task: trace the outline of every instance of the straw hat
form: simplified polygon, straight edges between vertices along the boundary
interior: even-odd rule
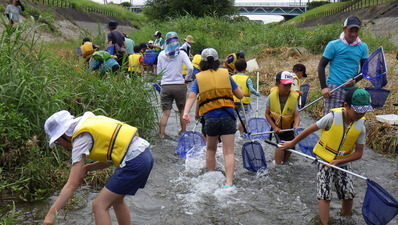
[[[194,40],[193,37],[194,36],[189,35],[183,40],[191,44],[196,42]]]

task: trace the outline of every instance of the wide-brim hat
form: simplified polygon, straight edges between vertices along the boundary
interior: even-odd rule
[[[110,21],[109,22],[107,26],[108,29],[116,29],[118,25],[118,22],[112,20]]]
[[[194,43],[195,43],[193,36],[189,35],[183,40],[191,44]]]
[[[74,116],[69,113],[69,112],[65,110],[62,110],[55,113],[48,118],[45,122],[44,126],[46,134],[48,135],[50,139],[49,143],[49,147],[52,148],[55,146],[55,141],[59,138],[68,130],[70,126],[74,121]]]

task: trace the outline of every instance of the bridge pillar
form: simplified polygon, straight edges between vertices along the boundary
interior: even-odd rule
[[[297,15],[281,15],[284,17],[284,21],[290,20],[291,19],[295,17]]]

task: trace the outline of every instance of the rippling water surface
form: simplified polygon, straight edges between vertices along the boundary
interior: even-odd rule
[[[200,150],[202,154],[194,158],[181,159],[174,153],[177,143],[179,127],[175,116],[173,112],[167,124],[167,132],[173,138],[157,142],[152,147],[152,151],[155,158],[155,165],[145,189],[139,190],[135,196],[125,197],[131,212],[133,224],[254,224],[315,224],[317,212],[316,185],[316,166],[302,156],[292,154],[289,165],[277,166],[272,164],[274,148],[262,142],[268,165],[266,172],[262,174],[255,174],[245,170],[242,165],[241,152],[242,145],[246,142],[237,131],[235,146],[236,160],[235,187],[224,189],[220,188],[224,182],[222,149],[218,148],[217,158],[219,171],[211,172],[205,172],[205,149]],[[397,171],[394,159],[375,153],[367,147],[362,159],[352,164],[352,171],[375,181],[391,193],[394,197],[398,198],[397,177],[393,174]],[[75,195],[77,200],[71,207],[61,210],[58,220],[58,224],[94,224],[91,208],[92,201],[98,195],[87,187],[80,187]],[[359,178],[354,177],[357,196],[354,201],[354,213],[352,217],[345,218],[338,216],[341,204],[335,196],[331,203],[331,215],[334,219],[332,224],[365,224],[361,212],[361,208],[366,188],[366,182]],[[18,205],[17,208],[21,214],[19,224],[40,224],[51,205],[55,200],[58,193],[43,202]],[[306,127],[315,122],[305,112],[300,112],[301,120],[301,127]],[[264,116],[265,96],[260,96],[259,116]],[[254,116],[256,107],[256,97],[253,97],[253,110],[250,116]],[[111,209],[112,220],[117,224],[115,215]],[[396,217],[390,224],[398,224]],[[194,124],[190,123],[187,129],[192,129]]]

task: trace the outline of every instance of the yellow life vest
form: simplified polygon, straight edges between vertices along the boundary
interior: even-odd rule
[[[295,110],[297,103],[299,94],[295,91],[290,91],[288,98],[284,107],[282,111],[279,96],[279,92],[278,88],[272,88],[269,96],[270,100],[270,110],[271,116],[278,127],[282,129],[287,129],[292,128],[294,120],[294,116]]]
[[[227,69],[218,68],[217,71],[209,70],[203,71],[197,74],[196,77],[199,89],[198,103],[199,105],[199,114],[202,115],[205,113],[214,109],[225,107],[234,107],[232,88],[229,75]]]
[[[201,61],[201,56],[200,54],[196,54],[193,58],[192,60],[192,64],[196,69],[200,70],[200,66],[199,65]]]
[[[185,76],[188,74],[188,68],[186,64],[184,63],[182,63],[182,75]]]
[[[129,64],[128,71],[140,73],[142,72],[141,64],[140,63],[140,59],[142,56],[141,54],[135,53],[129,56]]]
[[[80,47],[82,54],[82,55],[84,58],[89,55],[93,54],[95,50],[94,50],[92,42],[86,42]]]
[[[87,158],[97,161],[111,163],[116,166],[119,166],[123,159],[127,150],[132,139],[137,133],[137,128],[134,127],[114,119],[109,118],[104,116],[94,116],[86,119],[78,129],[72,136],[72,140],[81,133],[86,132],[92,136],[93,140],[93,145]]]
[[[235,70],[235,62],[237,61],[237,57],[235,53],[232,53],[228,55],[227,58],[228,60],[228,57],[233,56],[233,61],[229,63],[227,62],[229,61],[225,61],[224,63],[224,67],[227,68],[230,73],[233,73]]]
[[[250,91],[248,87],[247,86],[247,81],[249,77],[247,75],[241,74],[237,74],[232,76],[233,80],[237,83],[236,84],[241,86],[244,96],[242,100],[243,104],[249,104],[251,100],[250,95]],[[236,103],[240,103],[240,99],[239,99],[234,96],[233,96],[235,104]]]
[[[319,141],[318,141],[313,150],[313,152],[325,161],[329,162],[335,159],[340,159],[348,156],[355,152],[354,147],[364,125],[365,118],[355,121],[351,124],[344,130],[343,108],[336,108],[331,110],[334,116],[333,122],[329,130],[322,130]]]

